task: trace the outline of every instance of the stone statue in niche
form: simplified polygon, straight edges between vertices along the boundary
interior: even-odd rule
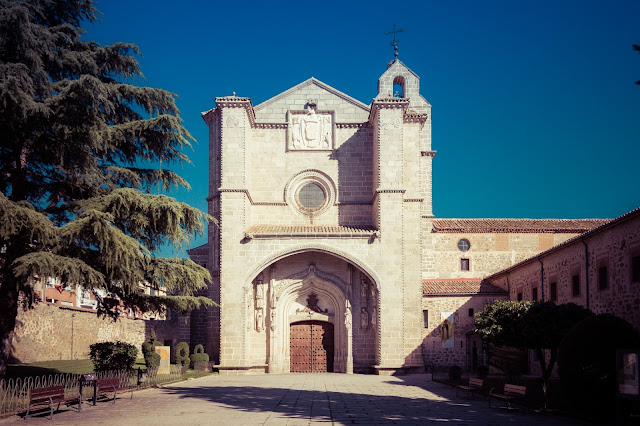
[[[289,132],[288,143],[289,149],[304,150],[330,150],[333,146],[333,114],[325,112],[318,113],[316,110],[316,105],[310,103],[307,112],[289,112]]]
[[[264,322],[263,311],[264,310],[260,309],[256,311],[256,330],[259,332],[263,330],[264,328]]]
[[[364,277],[361,281],[361,305],[363,306],[367,306],[368,283],[368,281]]]
[[[347,330],[347,332],[350,332],[352,327],[352,320],[351,305],[348,299],[345,302],[345,326]]]
[[[377,310],[375,306],[372,308],[371,319],[371,325],[375,327],[377,323]]]
[[[361,328],[364,329],[368,328],[368,313],[366,309],[367,308],[362,308],[360,317],[361,321]]]
[[[276,309],[274,308],[271,309],[270,320],[270,327],[273,332],[276,328]]]
[[[261,280],[258,280],[256,285],[255,296],[255,323],[256,331],[260,332],[265,329],[264,318],[264,310],[265,306],[264,293],[264,285]]]

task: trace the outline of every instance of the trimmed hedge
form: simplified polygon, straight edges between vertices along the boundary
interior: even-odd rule
[[[176,345],[175,352],[176,364],[182,367],[188,366],[190,365],[189,348],[188,344],[185,342],[181,342]]]
[[[162,346],[162,344],[156,340],[156,335],[154,330],[151,333],[150,339],[142,344],[142,351],[145,362],[146,368],[156,368],[160,366],[161,357],[155,350],[155,346]]]
[[[209,359],[209,355],[205,353],[203,345],[199,344],[194,347],[194,353],[190,357],[190,367],[194,370],[197,366],[197,364],[203,364],[208,365]]]
[[[114,370],[129,370],[133,368],[138,354],[138,349],[133,345],[125,342],[118,341],[114,342],[101,342],[90,345],[90,358],[94,365],[95,372]]]

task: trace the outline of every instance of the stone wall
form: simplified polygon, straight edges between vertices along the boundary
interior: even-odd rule
[[[582,238],[577,238],[527,261],[488,277],[491,282],[509,290],[511,300],[532,300],[535,288],[539,300],[552,301],[559,304],[571,302],[587,307],[596,313],[610,313],[626,320],[640,331],[640,282],[632,282],[632,258],[640,256],[640,211],[636,210],[613,221],[609,225],[584,234]],[[606,268],[608,284],[606,288],[601,288],[599,277],[600,268]],[[575,292],[573,286],[573,276],[577,276],[577,286]],[[555,284],[556,296],[553,301],[551,288]]]
[[[477,278],[489,275],[511,266],[565,241],[579,234],[576,233],[499,233],[495,232],[479,233],[437,233],[432,233],[431,244],[424,244],[422,249],[426,252],[424,257],[429,262],[423,269],[423,278]],[[468,239],[472,247],[466,252],[459,251],[457,244],[460,239]],[[462,271],[460,265],[461,258],[469,259],[470,270]]]
[[[473,332],[475,328],[473,315],[483,310],[486,305],[490,304],[495,300],[505,300],[507,296],[487,295],[458,295],[454,296],[427,296],[422,298],[422,309],[428,311],[428,327],[423,327],[423,357],[426,365],[437,367],[447,367],[453,365],[458,365],[464,368],[469,368],[470,359],[467,355],[470,348],[467,347],[467,335]],[[442,348],[440,324],[441,324],[441,312],[454,312],[454,341],[453,348]],[[471,308],[474,312],[469,316]]]
[[[175,343],[177,320],[137,320],[124,318],[114,322],[110,319],[99,318],[95,312],[74,308],[66,308],[47,303],[40,303],[28,311],[19,311],[16,327],[11,346],[11,362],[27,363],[52,360],[85,359],[89,358],[89,347],[92,343],[118,340],[133,344],[140,350],[138,357],[142,357],[141,344],[150,337],[151,331],[155,331],[158,340],[164,343],[169,341]]]

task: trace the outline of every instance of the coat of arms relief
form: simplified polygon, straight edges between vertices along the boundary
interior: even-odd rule
[[[289,111],[288,118],[288,133],[287,150],[332,150],[334,147],[334,115],[333,111],[317,111],[314,105],[310,105],[308,109],[304,111]]]

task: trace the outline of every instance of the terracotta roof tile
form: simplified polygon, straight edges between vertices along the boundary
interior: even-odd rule
[[[499,219],[495,219],[488,218],[484,219],[434,219],[432,232],[443,233],[529,233],[581,233],[589,231],[602,225],[610,221],[610,219]]]
[[[422,280],[422,286],[423,294],[428,295],[444,295],[449,294],[453,295],[468,294],[507,294],[507,291],[499,287],[494,285],[488,281],[481,279],[466,279],[428,279]]]
[[[263,235],[310,235],[314,236],[331,235],[337,235],[341,236],[350,235],[356,235],[367,236],[377,231],[375,228],[366,226],[358,227],[331,225],[254,225],[245,230],[245,234],[258,236]]]

